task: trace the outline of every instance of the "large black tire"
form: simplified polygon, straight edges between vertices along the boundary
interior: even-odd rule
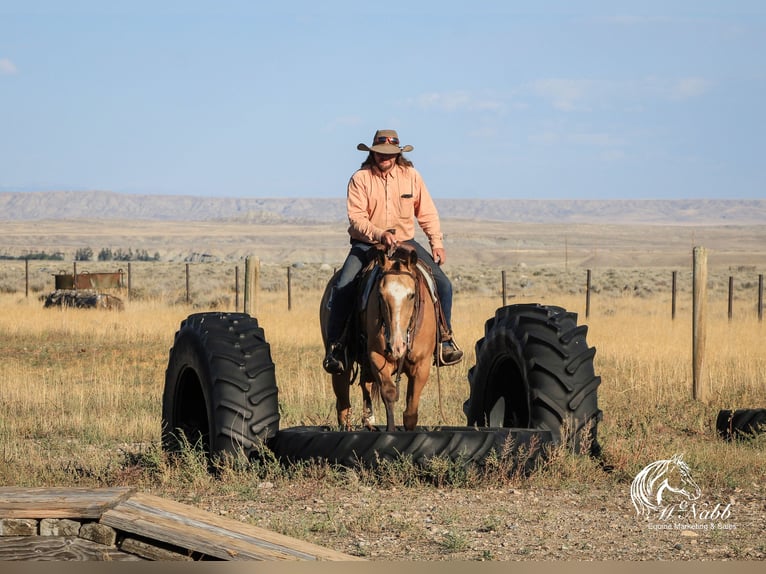
[[[200,443],[211,458],[226,453],[251,457],[259,453],[279,431],[278,391],[270,348],[256,319],[244,313],[207,312],[189,315],[181,324],[170,352],[166,371],[162,413],[163,448],[176,452],[186,440],[193,445]]]
[[[564,444],[578,454],[600,455],[600,447],[597,441],[597,425],[602,416],[597,404],[597,390],[601,380],[594,372],[593,360],[596,349],[588,347],[586,340],[587,326],[577,326],[577,315],[560,307],[535,304],[501,306],[485,324],[485,336],[475,344],[476,364],[469,369],[470,396],[464,404],[468,425],[499,427],[525,427],[550,430],[555,444]]]
[[[527,429],[500,429],[461,427],[418,427],[415,431],[398,430],[386,433],[381,426],[379,432],[366,430],[354,431],[333,431],[330,427],[304,426],[281,429],[271,447],[277,457],[284,462],[293,462],[319,460],[350,467],[362,465],[373,468],[379,465],[381,461],[389,461],[408,456],[415,464],[420,465],[435,457],[443,457],[466,463],[482,463],[486,457],[493,453],[504,460],[511,459],[511,464],[520,463],[524,465],[524,471],[532,470],[538,460],[546,456],[548,446],[551,442],[550,432]]]
[[[720,437],[728,441],[735,440],[745,440],[754,438],[757,434],[766,432],[766,408],[758,409],[720,410],[717,417],[716,427]]]

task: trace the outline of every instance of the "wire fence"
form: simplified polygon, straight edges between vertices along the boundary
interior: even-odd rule
[[[243,310],[245,301],[245,262],[119,262],[71,262],[24,260],[2,260],[0,264],[0,293],[23,293],[26,297],[35,296],[43,297],[56,288],[89,288],[113,291],[129,300],[160,298],[172,304],[183,304],[199,307]],[[668,311],[672,319],[676,318],[678,297],[682,294],[692,292],[692,269],[602,268],[563,268],[555,265],[530,268],[523,265],[515,265],[505,269],[482,266],[456,268],[448,271],[456,294],[478,294],[498,298],[498,304],[504,306],[517,297],[531,298],[544,293],[564,293],[584,297],[585,317],[589,317],[598,298],[670,296],[671,304]],[[323,290],[336,269],[328,264],[298,264],[284,265],[259,263],[257,289],[264,292],[283,292],[286,309],[291,310],[295,301],[307,294],[314,298]],[[707,292],[710,300],[725,301],[728,317],[731,321],[739,308],[755,309],[759,320],[763,318],[763,276],[754,265],[733,265],[715,270],[707,278]],[[103,279],[109,285],[105,288],[95,279]],[[119,285],[114,285],[115,276],[119,278]]]

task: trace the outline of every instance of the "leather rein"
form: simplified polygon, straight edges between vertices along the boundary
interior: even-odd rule
[[[396,269],[390,269],[381,273],[378,282],[388,275],[405,275],[411,277],[414,281],[414,304],[413,311],[410,318],[406,333],[406,346],[407,352],[398,361],[395,379],[397,387],[401,378],[404,363],[411,350],[411,344],[414,339],[418,315],[420,314],[420,279],[419,275],[408,270]],[[390,350],[390,338],[391,332],[390,319],[387,313],[381,313],[381,319],[385,330],[386,350]],[[378,296],[381,309],[387,308],[384,303],[382,296],[378,289]]]

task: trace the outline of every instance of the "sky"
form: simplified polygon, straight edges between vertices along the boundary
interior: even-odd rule
[[[370,142],[376,129],[394,129],[415,150],[408,154],[435,198],[578,199],[766,199],[766,3],[761,0],[674,0],[594,1],[430,0],[394,3],[347,1],[176,1],[0,0],[0,192],[65,190],[220,197],[345,197],[347,180],[366,157],[355,145]]]

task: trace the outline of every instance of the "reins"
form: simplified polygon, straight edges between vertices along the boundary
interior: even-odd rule
[[[394,381],[397,387],[397,393],[399,387],[405,360],[411,349],[411,345],[415,335],[415,324],[417,317],[421,310],[419,293],[421,277],[416,273],[410,271],[399,269],[390,269],[382,273],[379,280],[386,275],[407,275],[413,278],[415,282],[415,304],[406,333],[407,337],[406,343],[407,353],[398,362]],[[439,348],[440,343],[439,328],[440,321],[438,304],[434,304],[435,334],[435,356],[437,383],[438,406],[441,419],[439,424],[444,424],[447,419],[444,412],[440,371]],[[382,317],[384,326],[387,330],[387,340],[390,335],[390,327],[387,320]],[[378,296],[382,299],[379,291]]]
[[[419,277],[414,273],[410,271],[399,269],[390,269],[382,272],[378,280],[379,282],[384,277],[388,275],[405,275],[410,277],[414,280],[415,301],[413,309],[406,332],[406,348],[407,352],[397,361],[397,367],[394,381],[398,390],[405,361],[411,349],[411,344],[414,337],[415,324],[417,316],[420,311],[420,303],[418,295],[419,287]],[[390,321],[382,314],[381,318],[386,330],[386,341],[388,341],[390,334]],[[381,308],[386,308],[382,303],[382,296],[378,290],[378,296],[381,301]]]

